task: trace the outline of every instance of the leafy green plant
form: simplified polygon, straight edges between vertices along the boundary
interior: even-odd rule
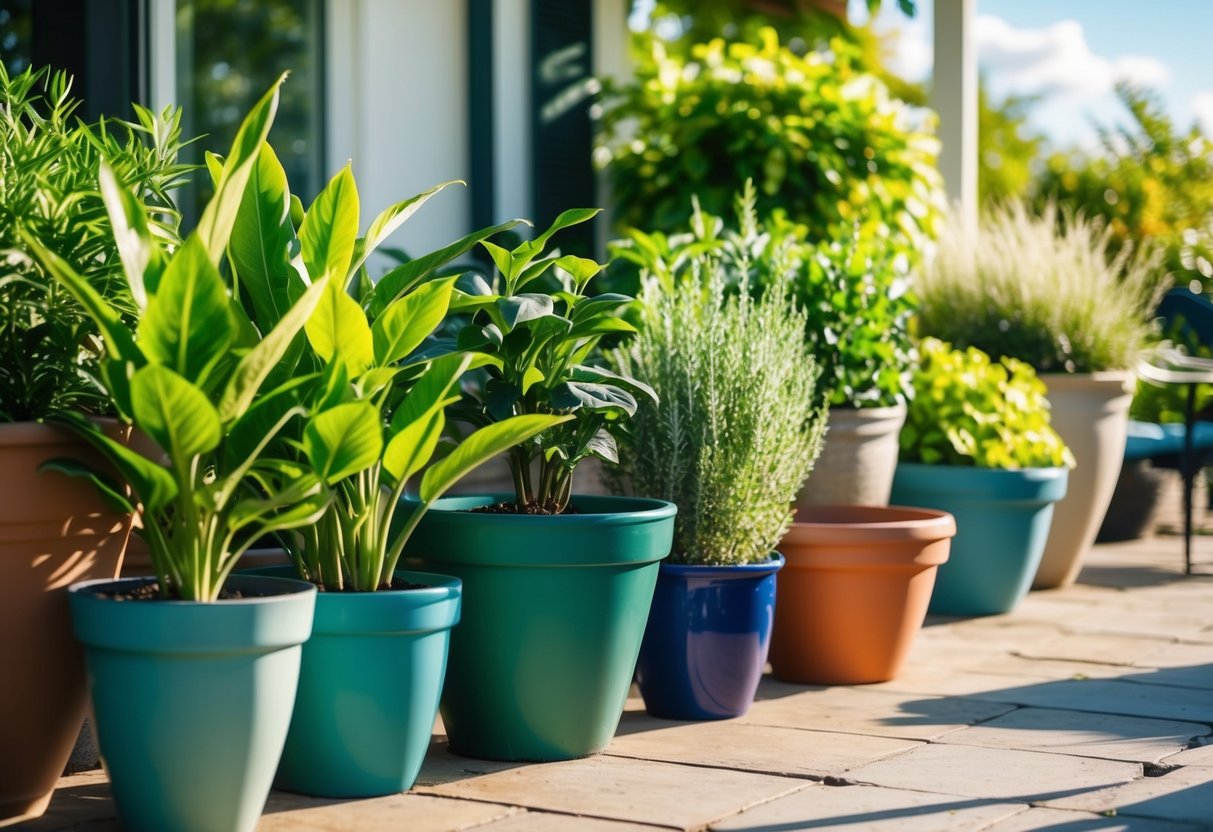
[[[507,459],[515,485],[515,511],[559,514],[567,509],[572,493],[572,474],[580,461],[592,455],[611,463],[618,462],[616,436],[636,411],[638,398],[653,398],[652,390],[642,382],[587,363],[604,336],[627,334],[636,330],[620,316],[635,301],[631,297],[610,293],[591,297],[586,294],[588,284],[605,267],[590,259],[545,252],[549,240],[561,229],[587,221],[598,213],[598,209],[565,210],[543,233],[508,250],[486,240],[481,243],[495,264],[492,283],[473,273],[456,283],[451,309],[467,316],[457,335],[458,347],[488,356],[479,380],[465,386],[462,401],[448,409],[452,418],[480,428],[525,414],[557,414],[573,417],[510,449]],[[561,276],[557,288],[536,291],[551,284],[542,279],[553,269]]]
[[[100,183],[130,293],[140,312],[134,333],[124,323],[119,306],[103,297],[84,276],[28,233],[24,238],[43,266],[78,300],[100,331],[105,350],[98,372],[117,414],[157,443],[164,460],[146,458],[106,435],[95,423],[74,412],[56,416],[94,446],[130,487],[135,500],[110,475],[64,459],[49,464],[62,472],[90,478],[115,509],[133,511],[137,502],[162,597],[213,602],[243,551],[262,534],[314,524],[323,514],[328,500],[320,476],[300,469],[277,451],[277,439],[292,421],[305,415],[290,379],[281,379],[276,372],[329,287],[325,274],[283,310],[278,322],[263,335],[252,325],[224,282],[219,271],[242,197],[277,109],[278,83],[249,112],[220,171],[214,199],[206,206],[196,230],[173,252],[152,229],[134,193],[122,187],[108,165],[101,166]],[[257,483],[270,484],[268,497]]]
[[[803,341],[805,313],[796,311],[788,299],[786,281],[773,283],[761,299],[754,298],[743,283],[741,292],[728,292],[729,275],[718,258],[701,258],[680,275],[648,275],[642,298],[645,302],[640,333],[631,344],[610,353],[616,371],[648,379],[660,399],[642,403],[623,442],[626,453],[619,468],[605,472],[613,489],[669,500],[678,506],[672,562],[725,565],[766,561],[791,522],[792,505],[820,450],[825,424],[826,408],[813,405],[820,370]]]
[[[136,311],[123,277],[119,249],[100,194],[98,179],[102,159],[107,160],[116,180],[129,189],[147,213],[150,230],[167,242],[177,242],[178,217],[170,195],[189,168],[176,162],[180,147],[180,112],[168,107],[158,115],[134,104],[136,122],[104,120],[92,126],[73,118],[79,102],[71,97],[71,79],[66,73],[30,69],[11,77],[0,64],[0,421],[29,421],[66,409],[95,414],[109,413],[109,405],[96,377],[100,350],[97,327],[71,293],[49,276],[24,239],[31,238],[69,265],[129,323]]]
[[[790,221],[805,225],[813,239],[826,239],[835,227],[859,224],[872,233],[893,238],[911,260],[937,232],[945,202],[936,162],[938,142],[919,127],[907,104],[893,98],[878,77],[856,69],[855,48],[839,38],[830,41],[830,51],[798,55],[779,43],[774,30],[763,29],[760,43],[727,43],[719,39],[691,47],[689,57],[668,53],[662,42],[652,36],[648,56],[637,65],[634,82],[607,92],[597,162],[609,175],[617,221],[623,226],[670,232],[688,225],[692,195],[697,195],[706,213],[722,217],[747,178],[757,183],[759,216],[766,217],[781,207]]]
[[[373,283],[365,272],[368,257],[434,195],[453,183],[445,183],[383,210],[360,237],[360,205],[356,182],[348,165],[331,180],[295,225],[286,207],[294,203],[282,165],[268,144],[263,146],[238,214],[229,252],[234,276],[253,324],[264,330],[279,324],[281,311],[322,280],[327,283],[296,347],[291,396],[272,406],[282,410],[302,404],[310,414],[308,420],[294,422],[280,449],[297,475],[318,477],[330,498],[316,522],[278,535],[305,578],[331,590],[371,591],[389,587],[405,543],[426,509],[475,466],[571,418],[552,414],[518,415],[480,428],[432,464],[446,424],[444,408],[460,399],[455,386],[468,367],[490,359],[469,353],[436,349],[430,336],[448,312],[457,278],[435,276],[444,266],[487,237],[513,226],[514,222],[473,233],[436,252],[404,262]],[[419,473],[419,497],[397,524],[397,513],[406,485]],[[271,495],[291,483],[266,478],[261,486]],[[298,250],[297,268],[292,266],[292,254]]]
[[[965,346],[974,346],[994,356],[1010,356],[1027,362],[1039,372],[1077,373],[1132,368],[1153,337],[1153,310],[1166,286],[1158,280],[1159,258],[1156,251],[1123,249],[1114,257],[1108,253],[1109,233],[1100,223],[1077,216],[1066,217],[1059,232],[1055,208],[1049,206],[1042,216],[1033,216],[1022,203],[1012,203],[989,213],[976,235],[956,225],[941,239],[937,255],[924,269],[915,288],[919,297],[918,332]]]
[[[1045,387],[1028,364],[1006,356],[996,363],[980,349],[953,350],[950,344],[928,337],[918,346],[921,360],[913,379],[915,391],[900,438],[902,461],[1006,469],[1074,466],[1072,454],[1050,424],[1050,410]]]
[[[904,402],[910,392],[910,371],[914,355],[908,327],[917,304],[908,290],[908,260],[889,239],[855,226],[818,243],[810,242],[808,227],[787,221],[779,212],[765,224],[758,222],[753,184],[748,182],[736,198],[737,230],[726,228],[722,220],[696,210],[687,233],[669,236],[632,230],[626,242],[612,249],[622,259],[630,260],[652,275],[685,274],[699,267],[698,259],[706,254],[720,260],[733,287],[745,283],[761,294],[773,286],[777,292],[788,290],[798,306],[806,311],[805,341],[822,372],[816,391],[833,406],[880,407]]]

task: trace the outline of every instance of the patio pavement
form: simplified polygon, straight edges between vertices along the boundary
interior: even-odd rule
[[[1011,615],[977,619],[931,619],[900,678],[887,684],[844,688],[805,688],[766,678],[749,715],[729,722],[679,723],[648,718],[639,699],[629,700],[617,737],[604,756],[564,763],[515,765],[459,759],[438,736],[412,793],[362,801],[327,801],[273,793],[258,830],[375,830],[519,832],[637,832],[660,829],[778,832],[797,830],[1017,830],[1173,832],[1213,828],[1213,577],[1182,577],[1180,539],[1167,538],[1096,546],[1076,587],[1033,594]],[[101,771],[64,777],[47,816],[15,828],[27,831],[118,829]],[[1213,538],[1197,540],[1197,560],[1213,561]]]

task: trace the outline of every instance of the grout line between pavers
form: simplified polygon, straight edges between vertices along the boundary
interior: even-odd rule
[[[643,820],[586,812],[572,812],[558,809],[534,808],[502,800],[422,792],[412,790],[408,793],[416,793],[428,796],[473,803],[501,806],[519,810],[508,817],[512,817],[519,814],[554,814],[569,817],[588,818],[619,823],[653,826],[685,832],[690,832],[687,827],[671,823]],[[460,831],[478,828],[493,823],[499,822],[503,818],[496,818],[467,827],[462,827]]]

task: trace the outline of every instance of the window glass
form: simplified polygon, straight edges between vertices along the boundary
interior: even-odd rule
[[[32,0],[0,0],[0,57],[10,77],[20,73],[30,66],[32,59],[32,33],[33,27]]]
[[[285,169],[293,192],[308,204],[323,185],[323,125],[322,0],[177,0],[176,26],[177,100],[184,109],[183,134],[207,136],[193,148],[194,162],[200,162],[203,148],[223,152],[229,148],[242,117],[283,71],[289,70],[270,140]],[[208,175],[202,173],[183,207],[194,220],[212,192]]]

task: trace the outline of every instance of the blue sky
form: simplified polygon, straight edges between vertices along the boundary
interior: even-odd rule
[[[992,92],[997,96],[1010,92],[1041,95],[1030,122],[1056,146],[1092,146],[1097,139],[1090,120],[1104,122],[1124,120],[1124,113],[1111,92],[1112,84],[1123,78],[1158,90],[1169,113],[1185,128],[1197,117],[1213,132],[1213,0],[977,0],[979,60]],[[876,24],[879,31],[899,31],[891,64],[903,74],[919,81],[930,74],[932,0],[919,0],[919,14],[909,21],[887,0]],[[854,19],[864,18],[863,3],[852,0]]]

